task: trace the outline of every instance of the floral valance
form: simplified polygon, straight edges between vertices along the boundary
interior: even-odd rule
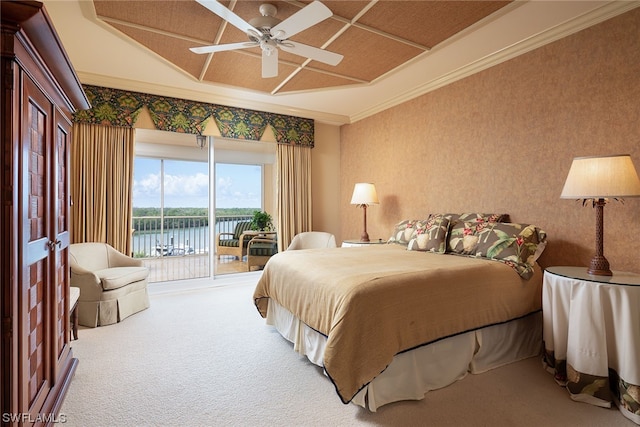
[[[144,107],[148,108],[155,126],[161,130],[183,133],[201,134],[212,117],[223,137],[246,140],[260,140],[267,126],[271,125],[278,143],[301,145],[314,147],[314,121],[310,119],[199,102],[95,86],[82,85],[92,106],[92,109],[78,111],[74,116],[75,122],[126,127],[133,127],[138,116]]]

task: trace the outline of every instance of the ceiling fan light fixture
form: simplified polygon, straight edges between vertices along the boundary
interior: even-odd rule
[[[260,41],[260,46],[263,51],[269,56],[274,53],[277,49],[277,45],[275,41],[270,39],[264,39]]]

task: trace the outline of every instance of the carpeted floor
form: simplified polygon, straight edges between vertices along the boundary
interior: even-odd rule
[[[571,401],[568,395],[543,368],[538,358],[532,358],[479,375],[472,375],[446,388],[428,393],[424,400],[400,402],[385,406],[373,413],[352,404],[343,405],[330,382],[318,368],[293,351],[292,345],[285,340],[260,317],[252,302],[252,293],[258,274],[248,274],[226,282],[193,282],[199,289],[176,291],[177,286],[168,284],[152,288],[151,307],[115,325],[79,331],[79,340],[72,343],[74,355],[79,359],[79,365],[61,410],[67,426],[97,427],[108,426],[350,426],[358,425],[397,426],[636,426],[614,409],[605,409]]]

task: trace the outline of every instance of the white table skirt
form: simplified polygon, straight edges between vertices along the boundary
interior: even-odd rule
[[[623,414],[640,425],[640,286],[631,285],[636,282],[640,285],[640,276],[631,275],[603,278],[590,276],[576,272],[577,278],[552,273],[566,273],[572,270],[551,267],[544,275],[543,294],[543,335],[547,366],[553,370],[557,381],[567,386],[572,399],[610,408],[612,400],[616,402]],[[600,281],[610,280],[629,284],[604,283]]]

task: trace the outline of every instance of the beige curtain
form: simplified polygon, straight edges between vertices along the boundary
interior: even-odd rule
[[[277,144],[276,152],[277,156],[277,168],[276,179],[277,191],[278,239],[279,251],[286,249],[295,235],[301,232],[312,230],[311,166],[311,147],[286,144]]]
[[[132,191],[135,129],[130,128],[75,123],[71,153],[71,194],[73,203],[72,210],[72,243],[91,242],[105,242],[124,254],[131,254],[132,206]]]

